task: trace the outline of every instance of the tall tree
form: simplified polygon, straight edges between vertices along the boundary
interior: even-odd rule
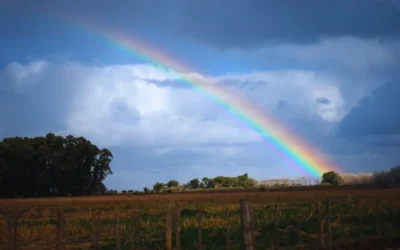
[[[66,137],[58,136],[50,133],[43,137],[26,138],[17,137],[4,139],[0,143],[0,197],[23,197],[46,196],[89,195],[97,193],[104,193],[106,189],[103,182],[108,175],[112,174],[110,166],[113,157],[110,151],[106,149],[100,149],[89,141],[82,137],[74,137],[70,135]]]

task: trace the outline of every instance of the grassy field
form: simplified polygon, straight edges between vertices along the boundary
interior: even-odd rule
[[[67,249],[90,249],[98,233],[98,241],[101,249],[115,249],[116,244],[117,218],[118,222],[122,249],[130,249],[133,225],[135,229],[135,249],[164,249],[164,223],[166,213],[170,208],[174,214],[176,204],[180,204],[181,249],[198,249],[198,236],[199,214],[201,210],[201,236],[203,249],[226,249],[228,226],[231,249],[240,249],[240,223],[239,200],[244,198],[251,200],[257,249],[269,249],[279,234],[279,243],[282,249],[297,249],[300,240],[305,250],[317,246],[320,241],[319,235],[322,221],[325,245],[328,245],[328,230],[330,228],[333,242],[346,241],[356,238],[390,234],[400,232],[400,213],[398,197],[400,189],[327,189],[323,190],[263,192],[258,191],[246,192],[162,194],[121,196],[110,196],[0,200],[0,206],[3,210],[0,222],[0,249],[6,249],[7,241],[7,211],[21,211],[22,214],[18,224],[18,241],[21,249],[53,249],[56,240],[57,210],[62,207],[66,221],[64,241]],[[173,242],[175,239],[176,220],[174,215],[173,220]],[[330,203],[330,213],[328,217],[328,205],[326,201],[329,197]],[[330,226],[328,229],[328,218],[330,216]],[[137,218],[132,220],[134,212]]]

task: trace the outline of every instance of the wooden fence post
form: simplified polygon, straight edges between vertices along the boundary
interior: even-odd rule
[[[254,238],[253,229],[252,217],[251,212],[251,208],[248,200],[247,199],[245,200],[240,200],[240,214],[242,233],[243,249],[246,250],[255,250]]]
[[[181,224],[180,214],[181,214],[180,204],[176,204],[175,217],[176,215],[176,235],[175,233],[176,241],[176,250],[181,250],[180,230]]]
[[[325,244],[324,243],[324,227],[323,210],[322,205],[320,201],[318,201],[317,206],[318,213],[319,231],[320,248],[324,248]]]
[[[131,228],[131,239],[130,237],[131,245],[131,250],[135,250],[135,246],[136,230],[136,219],[137,215],[136,211],[133,211],[132,213],[131,226],[130,224]]]
[[[12,219],[12,214],[9,210],[6,214],[7,222],[8,239],[8,249],[11,250],[12,250],[14,246],[13,245],[13,233],[12,226],[13,228]]]
[[[365,215],[362,213],[365,212],[363,208],[364,208],[363,204],[364,205],[362,200],[358,200],[358,204],[357,205],[358,209],[361,213],[358,216],[358,226],[362,227],[363,221],[363,217],[361,216]],[[360,236],[361,238],[364,237],[364,233],[363,230],[360,230]]]
[[[393,224],[395,223],[396,219],[397,206],[396,201],[396,197],[394,196],[391,200],[391,214],[392,218],[388,228],[388,231],[389,233],[391,229]]]
[[[226,249],[229,250],[230,248],[230,211],[228,207],[226,214],[227,228],[226,244]]]
[[[380,218],[380,204],[379,200],[376,200],[376,224],[378,235],[379,236],[381,236],[381,227],[380,223],[381,225]]]
[[[300,213],[298,210],[296,213],[296,224],[297,222],[296,228],[296,232],[298,240],[297,245],[297,249],[302,249],[302,243],[301,228],[301,224]]]
[[[278,203],[276,207],[275,220],[275,229],[274,246],[274,250],[278,250],[280,247],[280,237],[279,233],[280,217],[280,204]]]
[[[116,228],[116,248],[117,250],[121,250],[120,232],[120,226],[118,213],[118,209],[116,207],[115,212]]]
[[[167,210],[165,220],[165,250],[172,250],[172,224],[171,211],[169,210]]]
[[[64,248],[64,227],[65,223],[64,218],[64,210],[61,208],[59,208],[57,212],[57,225],[56,223],[57,231],[57,242],[56,244],[57,250],[63,250]]]
[[[13,230],[13,249],[19,249],[18,240],[18,232],[19,220],[23,213],[22,211],[16,210],[14,212]]]
[[[346,203],[345,202],[347,201],[340,201],[339,204],[339,212],[338,217],[339,215],[340,232],[341,235],[345,235],[345,227],[344,223],[345,219],[344,213],[345,211],[344,207]]]
[[[202,209],[200,209],[198,217],[198,250],[202,250],[202,221],[203,213]]]
[[[328,244],[329,250],[332,250],[333,246],[332,244],[332,240],[331,223],[331,201],[328,197],[327,202],[327,218],[328,234]]]
[[[98,210],[95,214],[94,219],[92,216],[92,223],[93,221],[92,227],[93,232],[94,230],[93,239],[93,246],[95,250],[99,249],[99,235],[100,225],[99,216],[99,212]]]

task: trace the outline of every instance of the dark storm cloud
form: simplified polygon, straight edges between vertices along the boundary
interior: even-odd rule
[[[393,135],[400,134],[400,86],[397,81],[383,85],[374,91],[370,97],[363,98],[358,107],[356,107],[340,122],[338,129],[338,134],[342,136],[359,136],[382,135]]]
[[[315,42],[321,37],[352,36],[363,38],[370,38],[398,36],[400,31],[400,10],[398,1],[388,0],[303,0],[299,1],[287,0],[272,1],[264,0],[222,0],[216,1],[212,0],[192,1],[183,0],[159,1],[138,0],[134,1],[123,0],[112,2],[104,0],[71,1],[51,0],[25,1],[17,0],[12,4],[8,4],[12,13],[16,15],[37,13],[41,15],[45,13],[55,17],[62,16],[72,20],[82,19],[100,25],[108,25],[134,32],[150,30],[157,32],[163,32],[189,38],[218,48],[259,46],[263,44],[294,43],[310,43]],[[22,28],[17,29],[21,22],[7,20],[9,33],[19,33],[23,36]],[[43,27],[43,23],[38,26],[29,23],[31,33]]]

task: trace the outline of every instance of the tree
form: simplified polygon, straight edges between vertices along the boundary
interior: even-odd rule
[[[165,184],[163,183],[157,182],[155,185],[154,183],[153,190],[158,193],[159,192],[165,187]]]
[[[344,185],[344,181],[342,177],[337,173],[333,171],[329,171],[331,172],[327,172],[322,175],[322,179],[321,184],[325,183],[329,183],[334,186]]]
[[[242,175],[240,175],[236,177],[237,181],[233,181],[232,185],[233,187],[237,186],[242,187],[246,187],[248,184],[249,178],[247,173],[246,173]]]
[[[178,187],[179,186],[179,182],[175,180],[170,180],[167,184],[168,187],[170,188],[174,187]]]
[[[192,179],[189,183],[189,185],[191,189],[195,189],[199,188],[199,186],[200,182],[198,178],[196,178]]]
[[[203,177],[202,179],[202,183],[203,183],[205,187],[208,187],[210,179],[207,177]]]
[[[390,173],[392,178],[391,178],[393,183],[399,184],[400,182],[400,166],[396,166],[396,167],[391,168]]]
[[[0,143],[0,197],[26,197],[84,195],[101,194],[106,192],[106,188],[103,182],[108,175],[112,174],[110,166],[113,157],[110,151],[106,149],[100,149],[89,141],[83,137],[74,137],[71,135],[64,137],[50,133],[43,137],[35,137],[31,138],[23,137],[4,138]]]
[[[214,188],[215,186],[215,180],[213,178],[203,177],[202,180],[203,185],[204,183],[205,188]]]
[[[146,194],[149,193],[150,193],[150,192],[149,188],[145,187],[143,189]]]
[[[205,186],[208,188],[215,188],[215,179],[211,178],[210,180],[209,178],[208,184]]]
[[[253,188],[257,186],[258,185],[258,181],[252,178],[249,178],[248,182],[247,180],[247,188]]]

